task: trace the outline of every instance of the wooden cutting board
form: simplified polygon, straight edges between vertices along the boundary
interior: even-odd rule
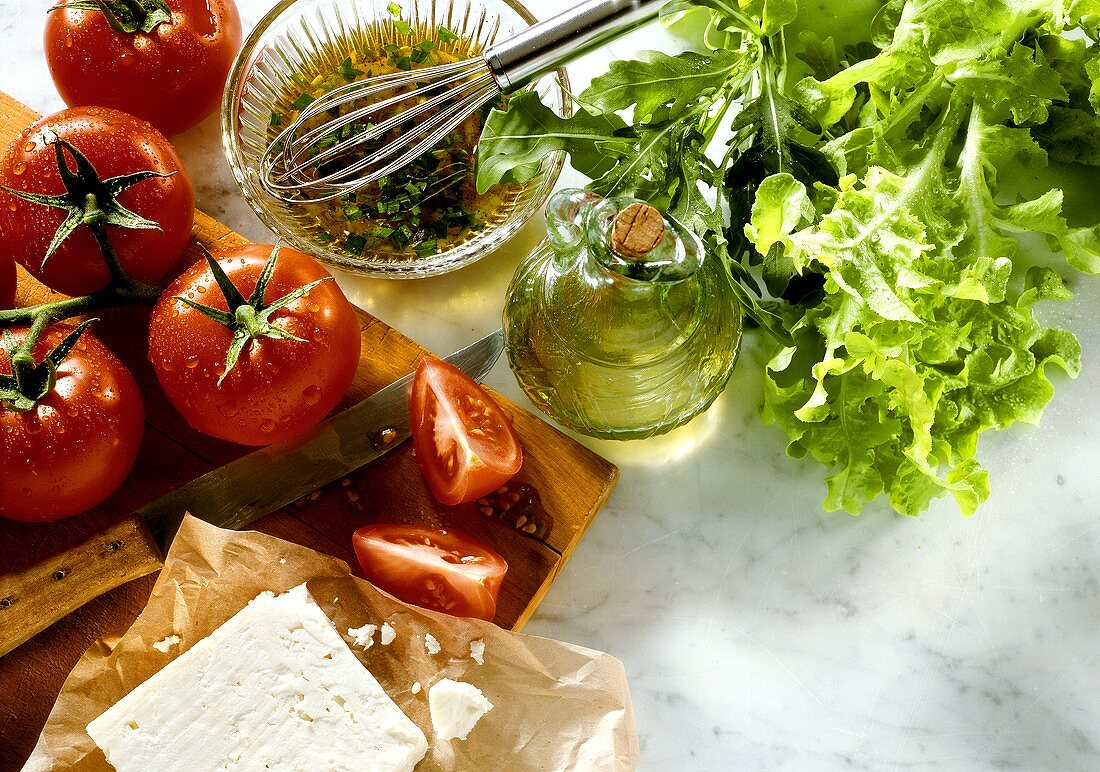
[[[357,570],[350,539],[353,530],[369,522],[409,522],[455,526],[478,537],[504,555],[511,566],[502,590],[496,622],[517,631],[528,619],[614,487],[618,474],[615,467],[514,403],[497,396],[513,420],[526,452],[519,476],[490,501],[451,508],[437,504],[425,488],[409,443],[355,474],[255,523],[254,528],[342,558]],[[146,308],[103,312],[92,330],[125,361],[141,385],[146,409],[146,429],[142,451],[132,474],[115,495],[90,513],[49,524],[24,524],[0,519],[0,574],[23,569],[104,529],[140,506],[249,450],[197,434],[171,407],[160,390],[146,355]],[[64,678],[86,648],[97,638],[125,630],[144,606],[154,575],[130,583],[92,602],[0,659],[0,769],[17,768],[29,753]],[[357,401],[412,370],[425,349],[362,310],[362,361],[346,401]],[[0,92],[0,147],[4,147],[37,116],[33,111]],[[202,212],[196,213],[194,237],[212,250],[246,241]],[[50,291],[21,270],[17,302],[21,307],[44,301]],[[193,244],[176,272],[200,258]]]

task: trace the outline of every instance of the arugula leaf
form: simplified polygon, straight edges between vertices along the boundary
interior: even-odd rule
[[[612,62],[608,72],[593,79],[590,86],[578,97],[581,104],[595,112],[611,113],[632,108],[634,121],[639,123],[652,117],[658,107],[668,107],[673,114],[679,113],[731,81],[735,82],[748,74],[752,62],[736,51],[721,50],[708,55],[688,51],[671,56],[658,51],[642,51],[636,60],[619,60]]]
[[[566,151],[574,168],[590,177],[598,178],[606,174],[629,149],[630,143],[615,134],[627,124],[615,114],[592,114],[582,109],[566,120],[541,103],[536,92],[524,92],[510,99],[505,112],[493,107],[483,129],[478,149],[476,181],[478,193],[483,193],[495,184],[506,182],[524,183],[534,176],[543,157],[555,151]]]

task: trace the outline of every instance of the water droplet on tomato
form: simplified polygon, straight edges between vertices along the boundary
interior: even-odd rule
[[[35,148],[35,143],[30,141],[25,144],[24,149],[25,152],[32,152]]]
[[[72,47],[74,40],[72,35],[67,33],[66,35],[65,42],[66,47]]]
[[[203,285],[199,285],[196,289],[198,293],[203,294],[207,291],[207,287]]]
[[[190,355],[185,363],[186,369],[195,369],[198,364],[198,357],[194,355]]]
[[[38,422],[33,420],[28,422],[24,429],[27,434],[36,434],[40,432],[42,428],[41,424]]]
[[[311,385],[302,392],[302,398],[305,403],[310,406],[315,405],[320,401],[322,395],[322,391],[320,387],[316,385]]]
[[[23,487],[22,492],[23,496],[29,498],[32,494],[32,489],[28,487]]]
[[[26,164],[22,162],[18,162],[13,168],[13,173],[17,176],[22,175],[26,170]]]
[[[173,372],[175,369],[175,365],[173,361],[168,358],[164,358],[161,363],[161,369],[165,372]]]
[[[218,405],[219,412],[225,417],[230,418],[235,416],[240,412],[240,408],[238,404],[234,402],[226,402]]]
[[[276,428],[276,423],[273,419],[267,418],[261,422],[260,428],[263,433],[272,433]]]

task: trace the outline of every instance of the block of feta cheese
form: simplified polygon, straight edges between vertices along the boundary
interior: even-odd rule
[[[410,771],[424,757],[428,744],[422,731],[404,714],[350,650],[303,584],[281,595],[263,592],[223,625],[152,676],[87,726],[90,735],[118,772],[236,770]]]

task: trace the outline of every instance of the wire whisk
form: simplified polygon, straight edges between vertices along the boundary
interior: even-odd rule
[[[274,137],[260,159],[260,180],[267,193],[289,203],[320,203],[351,194],[398,171],[437,147],[449,134],[486,105],[533,82],[537,78],[653,19],[664,0],[589,0],[551,19],[532,26],[507,41],[488,47],[482,55],[467,60],[377,76],[340,86],[307,105],[289,126]],[[315,126],[316,120],[323,115],[337,116]],[[341,115],[341,109],[351,105],[355,108]]]

